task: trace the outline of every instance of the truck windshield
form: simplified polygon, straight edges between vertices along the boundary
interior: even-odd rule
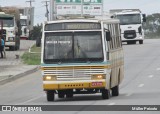
[[[21,26],[27,26],[27,20],[25,19],[21,19],[20,22]]]
[[[6,19],[0,19],[0,22],[3,21],[3,27],[14,27],[14,19],[10,19],[4,20]],[[1,26],[1,25],[0,24],[0,26]]]
[[[121,26],[122,25],[133,24],[141,24],[141,18],[140,14],[127,14],[123,15],[117,15],[117,17],[120,21]]]
[[[90,62],[103,61],[102,41],[101,36],[101,32],[97,31],[93,31],[95,32],[77,32],[71,33],[73,32],[65,33],[67,32],[55,33],[45,33],[45,40],[44,57],[44,61],[45,63],[64,62]]]

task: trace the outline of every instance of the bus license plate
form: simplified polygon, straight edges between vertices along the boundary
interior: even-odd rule
[[[104,84],[101,82],[92,82],[92,87],[95,86],[102,86]]]

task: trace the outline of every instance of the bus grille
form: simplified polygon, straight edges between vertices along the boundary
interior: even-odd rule
[[[44,67],[43,70],[43,75],[53,75],[57,76],[57,80],[60,81],[75,80],[90,80],[92,75],[95,74],[93,75],[98,74],[105,74],[105,67],[103,66],[83,66],[85,67],[79,66],[81,67]]]

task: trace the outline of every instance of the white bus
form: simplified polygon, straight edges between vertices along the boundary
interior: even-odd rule
[[[119,96],[119,86],[124,76],[124,67],[123,50],[121,42],[119,20],[115,19],[102,20],[90,19],[69,19],[67,20],[58,20],[49,22],[45,22],[43,26],[42,45],[41,66],[43,78],[43,88],[46,92],[48,101],[55,101],[55,94],[58,94],[58,98],[72,98],[74,94],[95,93],[102,93],[102,99],[109,99],[111,91],[112,96]]]

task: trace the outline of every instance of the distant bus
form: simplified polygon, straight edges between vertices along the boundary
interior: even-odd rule
[[[41,66],[43,78],[43,88],[46,92],[48,101],[55,101],[55,94],[58,94],[58,98],[72,98],[74,94],[95,93],[101,93],[103,99],[109,99],[111,95],[110,94],[110,90],[113,96],[119,96],[119,86],[124,76],[124,69],[123,48],[122,48],[120,31],[119,20],[115,19],[102,20],[90,19],[70,19],[68,20],[58,20],[44,23],[43,28],[42,45]]]

